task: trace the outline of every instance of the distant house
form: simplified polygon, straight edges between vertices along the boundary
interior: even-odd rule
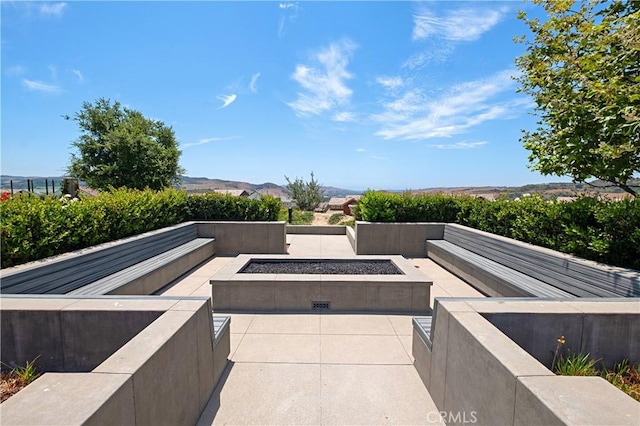
[[[346,215],[351,215],[351,208],[348,206],[357,204],[358,200],[356,197],[332,197],[328,203],[328,210],[338,210],[342,211]]]
[[[214,189],[213,192],[217,193],[230,195],[238,197],[249,197],[250,193],[246,190],[240,189]]]

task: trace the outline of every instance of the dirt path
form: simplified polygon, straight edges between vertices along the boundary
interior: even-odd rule
[[[313,218],[312,225],[328,225],[328,221],[331,215],[335,213],[336,212],[328,212],[322,213],[318,212],[314,212],[314,216]]]

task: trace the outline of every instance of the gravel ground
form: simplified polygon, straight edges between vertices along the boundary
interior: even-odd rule
[[[239,273],[255,273],[288,274],[322,274],[361,275],[396,275],[401,273],[398,269],[391,261],[385,260],[362,261],[364,260],[345,261],[259,261],[253,260]]]

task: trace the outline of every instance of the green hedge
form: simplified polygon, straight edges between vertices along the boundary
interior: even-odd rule
[[[176,190],[154,191],[115,190],[92,198],[84,198],[78,201],[62,201],[52,198],[17,196],[0,203],[0,252],[3,268],[126,237],[192,220],[276,221],[280,207],[280,199],[268,196],[257,199],[241,198],[223,194],[189,195],[185,192]]]
[[[451,196],[442,194],[414,196],[407,194],[395,194],[367,191],[359,202],[356,214],[358,220],[374,222],[455,222],[478,229],[611,265],[640,269],[640,199],[626,199],[618,202],[601,200],[591,197],[580,197],[572,202],[547,201],[538,196],[525,197],[517,201],[502,199],[493,201],[467,196]]]

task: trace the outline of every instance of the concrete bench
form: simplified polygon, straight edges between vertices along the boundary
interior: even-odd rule
[[[553,362],[553,346],[558,336],[566,336],[565,353],[589,353],[610,369],[623,358],[637,359],[640,349],[634,338],[639,331],[640,303],[637,299],[619,298],[579,298],[555,300],[538,300],[530,298],[436,298],[432,317],[413,317],[412,353],[415,368],[439,411],[453,417],[444,417],[448,423],[507,424],[531,425],[548,424],[580,425],[585,424],[637,424],[640,404],[600,377],[578,377],[556,376],[549,368]],[[466,413],[467,421],[460,421],[459,413]]]
[[[214,238],[198,238],[196,223],[187,223],[143,234],[60,256],[2,271],[0,287],[3,294],[64,294],[87,295],[114,294],[151,294],[194,267],[214,254]]]
[[[455,224],[446,224],[442,240],[426,240],[428,257],[490,296],[561,298],[584,297],[640,297],[640,272],[603,265],[540,247]]]
[[[36,365],[42,376],[1,405],[0,425],[48,424],[105,424],[149,425],[168,424],[195,424],[208,403],[227,365],[230,352],[230,317],[212,316],[211,303],[207,297],[73,296],[6,295],[2,301],[2,363],[21,365],[41,354]],[[42,408],[33,410],[34,401]]]

